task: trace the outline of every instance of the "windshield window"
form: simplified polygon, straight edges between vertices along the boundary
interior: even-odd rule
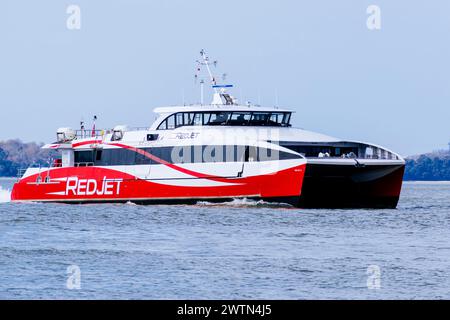
[[[216,112],[214,113],[205,113],[205,117],[204,121],[205,125],[225,125],[227,122],[231,113],[229,112]]]
[[[162,130],[173,129],[177,127],[188,126],[199,126],[203,125],[214,126],[220,125],[235,126],[290,126],[290,120],[291,112],[261,112],[239,111],[219,111],[217,112],[180,112],[169,116],[159,125],[158,130]]]
[[[260,113],[254,112],[256,113],[253,113],[250,121],[250,125],[267,125],[270,114],[271,113]]]
[[[228,123],[230,125],[238,125],[236,126],[248,125],[249,121],[251,117],[251,113],[249,112],[233,112],[230,119]]]

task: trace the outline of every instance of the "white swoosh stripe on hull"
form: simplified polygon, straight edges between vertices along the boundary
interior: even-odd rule
[[[53,192],[47,193],[45,194],[52,195],[59,195],[64,196],[65,195],[65,191],[60,191],[62,192]]]
[[[174,186],[193,187],[210,187],[225,186],[238,185],[242,183],[222,182],[220,182],[206,179],[198,178],[194,178],[192,179],[181,179],[159,180],[148,180],[152,182],[152,183],[159,184]]]

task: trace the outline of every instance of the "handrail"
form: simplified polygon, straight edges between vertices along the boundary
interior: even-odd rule
[[[301,154],[307,158],[310,159],[344,159],[349,160],[353,159],[362,160],[366,159],[381,160],[399,160],[393,153],[391,157],[387,156],[389,155],[382,157],[375,155],[369,156],[371,155],[366,155],[363,157],[358,157],[360,156],[354,157],[332,156],[321,156],[323,157],[317,156],[306,156],[302,153],[299,154]]]
[[[77,162],[73,164],[75,165],[73,166],[78,167],[83,167],[94,166],[94,162]]]
[[[75,130],[75,134],[76,138],[81,139],[93,137],[103,137],[107,134],[113,133],[113,129],[98,129],[94,130],[84,129],[78,129],[80,130]],[[149,130],[149,127],[145,127],[141,126],[143,127],[130,127],[126,130],[129,131],[145,131]]]
[[[82,139],[84,138],[95,137],[103,136],[106,132],[106,130],[100,130],[102,129],[97,130],[81,129],[77,130],[75,130],[75,134],[76,138],[80,138]]]
[[[16,176],[19,181],[24,175],[27,170],[27,168],[21,168],[17,170],[17,176]]]
[[[129,131],[148,131],[149,129],[149,127],[131,127],[130,126]]]

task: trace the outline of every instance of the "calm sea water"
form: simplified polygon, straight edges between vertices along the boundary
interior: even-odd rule
[[[1,179],[0,185],[0,299],[101,299],[254,299],[395,299],[450,298],[450,183],[405,183],[398,210],[306,210],[241,200],[222,205],[203,203],[193,206],[79,205],[44,204],[15,204],[7,202],[13,180]]]

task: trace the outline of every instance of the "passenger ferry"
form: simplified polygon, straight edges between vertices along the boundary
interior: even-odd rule
[[[317,208],[395,208],[399,199],[405,162],[400,155],[380,146],[356,141],[343,140],[293,127],[290,122],[293,111],[272,107],[267,108],[249,104],[241,105],[226,91],[231,85],[218,85],[211,71],[211,62],[202,49],[200,65],[206,67],[214,92],[212,104],[203,104],[156,108],[157,119],[150,127],[133,129],[123,125],[117,126],[111,130],[92,130],[63,128],[57,129],[57,142],[43,146],[61,153],[48,167],[28,168],[13,187],[12,201],[27,201],[77,203],[100,202],[132,202],[140,204],[159,203],[195,203],[200,200],[225,201],[236,198],[247,198],[289,203],[298,207]]]

